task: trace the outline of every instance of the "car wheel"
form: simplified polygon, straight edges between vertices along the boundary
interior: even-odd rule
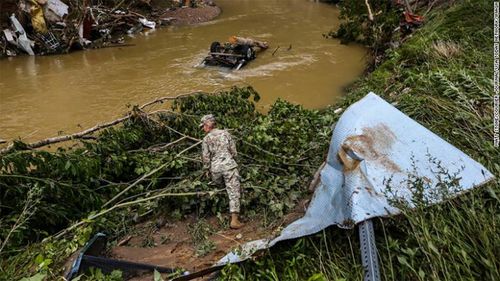
[[[212,42],[212,43],[210,47],[210,52],[219,52],[220,46],[221,46],[219,42]]]
[[[247,61],[252,60],[255,56],[253,49],[250,46],[246,45],[242,47],[242,53]]]

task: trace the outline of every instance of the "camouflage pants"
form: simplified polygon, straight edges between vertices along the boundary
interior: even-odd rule
[[[240,176],[237,168],[235,168],[230,170],[216,173],[212,173],[212,181],[219,185],[225,184],[226,190],[228,194],[229,200],[229,208],[231,213],[240,213],[240,196],[241,198],[240,189]]]

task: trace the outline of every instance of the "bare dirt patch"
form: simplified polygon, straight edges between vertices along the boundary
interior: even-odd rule
[[[173,268],[181,268],[191,272],[195,272],[213,265],[230,251],[247,242],[259,239],[274,237],[285,226],[304,215],[305,209],[308,199],[304,199],[289,213],[280,220],[267,227],[263,225],[261,217],[246,221],[243,228],[234,230],[222,225],[218,217],[211,217],[204,219],[204,223],[208,224],[212,230],[206,239],[213,245],[211,250],[202,256],[197,254],[197,242],[193,239],[192,228],[201,221],[194,216],[190,216],[186,220],[166,223],[160,227],[151,226],[151,222],[138,225],[139,230],[142,226],[145,230],[133,236],[122,246],[116,246],[111,249],[110,256],[114,258],[135,262],[144,263]],[[130,279],[136,281],[153,280],[152,275],[148,274]]]
[[[188,25],[206,22],[212,20],[217,17],[221,13],[221,9],[216,6],[202,6],[204,7],[192,8],[188,7],[178,8],[174,10],[170,10],[165,12],[161,17],[163,19],[171,19],[171,25]]]

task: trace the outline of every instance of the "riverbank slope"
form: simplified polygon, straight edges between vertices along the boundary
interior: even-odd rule
[[[353,84],[348,90],[344,100],[324,113],[330,115],[337,107],[346,108],[372,90],[403,112],[483,164],[496,176],[500,175],[500,150],[493,146],[493,6],[491,1],[469,1],[439,2],[445,4],[426,16],[424,26],[416,31],[399,46],[387,51],[384,59],[376,69]],[[405,210],[402,216],[375,221],[375,234],[382,280],[500,280],[498,252],[500,218],[497,214],[500,207],[500,185],[498,179],[484,187],[438,206]],[[363,280],[363,272],[358,234],[357,230],[342,230],[336,227],[332,227],[315,236],[279,245],[270,251],[266,259],[247,263],[241,269],[234,267],[226,269],[223,280],[259,280],[260,276],[277,276],[284,280]]]

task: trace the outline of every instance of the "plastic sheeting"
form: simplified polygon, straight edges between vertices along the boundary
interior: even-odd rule
[[[392,198],[405,201],[409,206],[413,206],[412,180],[419,179],[423,190],[423,198],[429,205],[457,195],[485,183],[495,178],[487,169],[441,138],[413,120],[373,93],[370,93],[362,99],[349,107],[342,115],[334,129],[326,164],[321,173],[321,182],[317,187],[305,216],[287,226],[277,238],[252,241],[245,244],[239,249],[228,254],[219,261],[218,265],[243,261],[259,250],[271,247],[280,241],[313,234],[331,225],[337,225],[343,228],[350,228],[367,219],[398,214],[400,210],[390,204]],[[453,188],[443,190],[443,183]]]
[[[28,38],[25,31],[23,27],[13,13],[10,17],[11,22],[18,37],[17,41],[17,45],[18,45],[25,51],[30,55],[33,57],[34,53],[32,49],[32,45],[35,44],[29,39]]]

